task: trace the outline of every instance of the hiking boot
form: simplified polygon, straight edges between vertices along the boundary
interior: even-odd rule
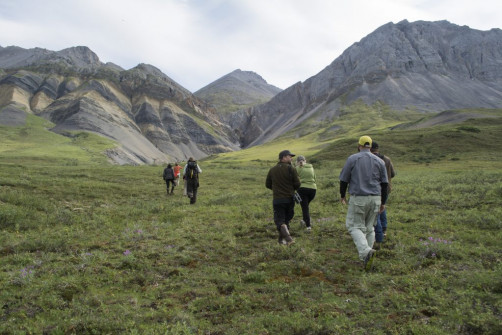
[[[364,260],[364,267],[365,271],[368,271],[372,269],[373,263],[376,255],[376,251],[373,249],[371,249],[366,256]]]
[[[290,244],[295,242],[294,241],[292,237],[290,235],[288,228],[286,224],[282,224],[280,228],[280,237],[286,241],[286,244]]]
[[[312,228],[313,227],[309,226],[305,228],[307,229],[306,230],[309,232],[310,232]]]

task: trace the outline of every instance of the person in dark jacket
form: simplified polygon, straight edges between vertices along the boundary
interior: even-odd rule
[[[301,185],[297,171],[291,165],[292,159],[295,155],[288,150],[284,150],[279,153],[279,161],[275,166],[270,169],[266,178],[265,186],[273,191],[273,203],[274,219],[279,235],[279,239],[278,240],[280,244],[288,244],[295,243],[289,232],[289,226],[290,222],[294,216],[294,206],[295,204],[293,198],[295,192]]]
[[[197,199],[197,193],[199,185],[199,174],[203,172],[196,161],[191,157],[190,157],[187,163],[184,168],[183,173],[183,178],[186,182],[187,195],[190,199],[190,204],[195,204]]]
[[[375,155],[384,161],[388,179],[387,194],[387,200],[392,188],[391,179],[395,177],[396,173],[394,167],[390,158],[384,155],[379,152],[379,146],[377,142],[373,141],[370,151]],[[387,226],[388,221],[387,218],[387,208],[385,208],[383,212],[379,213],[377,217],[377,224],[375,227],[375,243],[374,247],[377,251],[380,247],[380,245],[384,240],[386,236]]]
[[[165,180],[167,192],[167,195],[172,194],[174,190],[175,185],[174,180],[175,180],[174,171],[171,165],[172,164],[168,164],[163,173],[163,179]],[[169,187],[170,183],[172,185],[171,187],[171,191],[169,191]]]

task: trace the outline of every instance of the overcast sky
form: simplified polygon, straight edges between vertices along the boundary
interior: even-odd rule
[[[26,48],[39,47],[55,51],[74,46],[87,46],[96,53],[102,62],[112,62],[128,70],[141,63],[152,64],[192,93],[236,69],[255,72],[262,76],[268,83],[284,89],[299,81],[304,81],[319,72],[339,56],[345,49],[388,22],[397,23],[405,19],[411,22],[419,20],[434,21],[443,20],[481,30],[502,27],[502,0],[461,1],[457,0],[167,0],[0,0],[0,47],[14,45]]]

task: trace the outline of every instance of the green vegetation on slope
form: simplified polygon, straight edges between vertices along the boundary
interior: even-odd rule
[[[20,163],[25,164],[29,162],[36,164],[49,164],[56,161],[60,164],[75,165],[82,163],[89,163],[102,164],[106,162],[105,150],[115,147],[116,143],[101,136],[86,132],[68,132],[66,136],[59,135],[49,131],[54,125],[48,121],[28,113],[26,119],[26,124],[23,126],[12,127],[8,126],[0,126],[0,137],[2,145],[0,147],[0,160],[5,162]]]
[[[277,243],[271,203],[271,192],[264,187],[265,174],[275,161],[278,150],[284,146],[301,154],[311,149],[293,140],[263,149],[261,159],[257,147],[236,159],[226,155],[202,161],[201,186],[197,203],[191,206],[178,188],[174,196],[166,196],[161,167],[149,166],[140,167],[100,165],[84,146],[97,150],[101,142],[89,145],[90,138],[76,136],[79,145],[70,144],[72,138],[43,139],[35,126],[20,137],[21,128],[1,129],[2,143],[9,143],[9,149],[2,145],[0,165],[0,301],[0,333],[97,334],[109,333],[150,334],[500,334],[502,319],[502,255],[500,245],[502,234],[502,162],[489,143],[500,133],[493,119],[489,122],[479,120],[417,132],[385,131],[370,133],[389,151],[398,172],[388,206],[389,225],[388,240],[377,254],[374,271],[367,273],[363,271],[351,238],[344,227],[346,208],[338,203],[338,175],[346,156],[354,151],[358,133],[354,133],[313,157],[318,177],[318,193],[311,206],[314,229],[308,234],[299,224],[301,211],[298,206],[291,231],[297,243],[286,248]],[[414,154],[437,145],[461,152],[434,155],[433,159],[416,161]],[[26,149],[37,146],[30,139],[60,143],[44,153]],[[61,146],[76,147],[68,151],[59,151]],[[70,159],[79,163],[69,167]]]
[[[381,151],[396,159],[424,163],[446,159],[453,160],[473,160],[477,159],[498,160],[494,153],[498,151],[498,143],[502,135],[502,117],[471,119],[458,124],[445,124],[427,128],[417,129],[375,130],[366,132],[354,133],[349,137],[342,138],[333,142],[314,156],[330,160],[340,159],[354,152],[358,137],[365,134],[369,135],[381,145]]]

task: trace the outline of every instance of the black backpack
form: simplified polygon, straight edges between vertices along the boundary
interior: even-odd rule
[[[163,174],[163,179],[166,180],[174,180],[174,172],[172,168],[165,168]]]
[[[189,179],[197,179],[198,177],[198,172],[197,163],[194,161],[189,161],[187,164],[186,174],[186,178]]]

